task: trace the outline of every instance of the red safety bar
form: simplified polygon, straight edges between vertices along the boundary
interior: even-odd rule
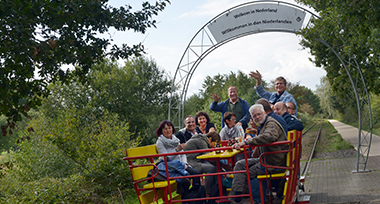
[[[285,197],[282,202],[287,204],[296,202],[298,197],[299,192],[298,187],[300,182],[299,177],[300,160],[301,156],[301,151],[302,131],[289,131],[288,134],[288,140],[293,142],[289,146],[289,150],[283,151],[270,152],[266,152],[260,155],[260,160],[261,165],[265,167],[265,175],[258,176],[260,188],[261,203],[264,203],[264,196],[262,184],[262,181],[265,180],[267,181],[268,189],[271,189],[270,182],[271,179],[287,179],[284,190],[285,194]],[[275,166],[269,165],[265,163],[265,159],[261,159],[265,155],[273,154],[278,153],[282,153],[287,152],[287,163],[286,167],[280,166]],[[287,171],[283,173],[272,173],[272,174],[267,171],[268,168],[280,169],[284,169]],[[269,195],[269,199],[271,198]]]
[[[147,176],[147,172],[152,169],[157,167],[155,164],[155,160],[159,157],[163,157],[167,168],[167,160],[165,156],[182,154],[201,153],[205,153],[218,150],[223,151],[232,149],[232,147],[225,147],[181,152],[158,154],[156,150],[153,150],[155,145],[144,146],[150,149],[145,151],[144,147],[131,148],[127,150],[127,157],[124,157],[123,160],[128,160],[135,190],[141,204],[150,203],[157,203],[160,198],[166,203],[175,203],[187,201],[187,202],[205,200],[216,200],[219,202],[228,202],[228,198],[243,197],[250,197],[251,204],[253,201],[249,171],[249,167],[242,171],[221,172],[177,177],[169,177],[168,167],[166,170],[166,181],[162,181],[158,182],[153,180],[158,174],[158,172],[150,177]],[[232,174],[243,173],[247,174],[248,188],[250,193],[248,194],[223,196],[204,198],[182,199],[179,197],[173,197],[172,193],[176,187],[176,183],[174,179],[185,178],[190,178],[208,176],[217,176],[220,178],[225,175],[234,173]],[[287,198],[285,203],[291,203],[288,202],[294,193],[294,187],[297,181],[295,175],[298,176],[299,166],[299,160],[289,167],[275,167],[286,169],[290,172],[298,172],[296,173],[291,173],[286,178],[290,180],[287,185],[291,191],[287,192],[286,197]],[[300,146],[301,139],[293,141],[293,140],[288,141],[274,142],[270,144],[253,146],[246,145],[242,147],[245,158],[246,167],[248,165],[247,154],[248,156],[247,148],[253,147],[277,145],[289,144],[291,149],[278,152],[269,152],[271,153],[290,152],[294,151],[293,145]],[[148,164],[138,164],[137,160],[148,160]],[[148,180],[152,181],[150,184],[146,184],[141,187],[142,183]],[[299,155],[300,151],[297,149],[292,155]],[[140,153],[131,153],[132,151],[138,149]],[[222,184],[219,179],[219,190]],[[261,164],[268,167],[271,167],[263,163]],[[132,155],[138,155],[136,156],[130,156]]]

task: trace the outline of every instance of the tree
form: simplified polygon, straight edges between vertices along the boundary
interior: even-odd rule
[[[49,83],[59,80],[63,81],[72,75],[77,76],[84,82],[92,65],[100,61],[107,56],[114,59],[119,58],[126,59],[133,55],[139,55],[144,52],[144,48],[141,44],[135,45],[124,44],[120,46],[111,43],[112,39],[101,38],[98,34],[107,34],[111,28],[120,31],[132,30],[136,32],[145,33],[147,28],[155,27],[156,21],[151,18],[164,9],[169,0],[159,0],[152,4],[144,1],[141,11],[132,11],[132,7],[128,5],[119,8],[115,8],[107,4],[108,0],[76,0],[50,1],[38,0],[34,1],[14,0],[1,0],[0,5],[0,96],[0,113],[8,117],[8,126],[14,126],[14,121],[21,121],[21,114],[27,115],[27,111],[41,104],[41,97],[45,97],[50,93],[46,87]],[[72,71],[64,71],[62,65],[73,65],[77,67]]]
[[[330,84],[327,78],[328,77],[322,77],[320,80],[320,85],[317,85],[317,88],[316,93],[318,96],[320,100],[320,104],[322,112],[327,115],[328,118],[333,118],[336,111],[335,110],[333,107],[331,98],[334,97],[332,93]]]
[[[88,76],[88,80],[85,84],[79,83],[79,80],[73,80],[69,83],[64,84],[60,83],[55,83],[49,86],[51,95],[45,99],[41,110],[47,116],[54,119],[62,111],[66,109],[73,109],[77,110],[77,117],[82,125],[91,124],[92,116],[100,117],[107,111],[118,115],[120,120],[128,123],[129,125],[132,138],[136,138],[140,136],[144,138],[143,144],[151,144],[153,137],[146,137],[151,135],[161,120],[165,119],[167,113],[171,81],[166,73],[158,67],[154,60],[140,57],[126,61],[124,67],[119,67],[116,62],[106,61],[100,64],[94,65]]]
[[[119,69],[106,70],[111,67],[98,68],[91,74],[94,80],[91,83],[95,92],[93,104],[94,103],[93,107],[99,106],[100,109],[104,108],[119,115],[121,120],[128,122],[130,127],[130,131],[137,133],[142,136],[147,135],[151,136],[161,120],[166,119],[169,101],[169,95],[171,88],[171,81],[165,71],[160,69],[154,60],[140,57],[127,61],[124,66]],[[145,140],[143,144],[153,142]],[[147,137],[147,139],[152,139],[152,137]]]
[[[314,113],[313,107],[312,107],[307,103],[303,103],[305,104],[301,104],[299,110],[300,112],[310,114],[308,115],[313,115]]]
[[[347,61],[353,62],[353,57],[355,58],[362,71],[369,91],[378,94],[380,93],[380,88],[379,83],[380,71],[379,67],[380,61],[380,1],[371,0],[365,1],[327,0],[326,1],[314,0],[297,0],[297,1],[313,8],[320,15],[321,19],[316,19],[312,20],[312,25],[301,31],[302,38],[301,45],[306,48],[310,48],[310,52],[314,57],[313,63],[317,66],[325,69],[332,88],[340,96],[345,95],[352,86],[348,78],[346,71],[339,60],[332,51],[318,41],[319,38],[327,42]]]
[[[289,93],[291,93],[297,102],[297,104],[299,107],[302,113],[301,106],[305,104],[305,105],[308,104],[309,105],[304,107],[306,107],[310,106],[313,110],[312,112],[315,113],[319,113],[320,111],[320,100],[316,94],[314,94],[312,90],[304,86],[299,85],[299,83],[298,83],[293,86],[289,88]],[[310,112],[309,111],[310,115],[314,115]]]

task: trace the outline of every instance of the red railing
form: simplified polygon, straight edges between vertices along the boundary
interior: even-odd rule
[[[228,198],[243,197],[250,197],[251,203],[253,203],[253,199],[251,191],[251,185],[249,173],[249,168],[245,169],[247,170],[239,171],[222,172],[183,176],[175,177],[169,177],[169,173],[168,168],[166,168],[166,178],[168,189],[169,190],[164,192],[172,192],[171,190],[170,180],[184,178],[191,178],[209,176],[221,176],[229,174],[243,173],[247,174],[248,187],[250,194],[234,195],[223,196],[204,198],[199,198],[176,200],[172,200],[172,196],[171,193],[168,193],[169,199],[171,201],[165,201],[165,203],[174,203],[187,201],[188,202],[192,201],[209,200],[220,200],[227,201]],[[201,153],[205,153],[213,151],[224,151],[232,149],[232,147],[221,147],[219,148],[205,149],[199,150],[195,150],[180,152],[169,153],[149,155],[138,156],[132,157],[124,157],[123,160],[128,160],[130,169],[132,172],[132,169],[144,166],[152,166],[158,170],[157,165],[154,165],[154,159],[160,157],[164,158],[165,166],[167,167],[167,156],[185,154]],[[250,146],[246,145],[241,148],[245,149],[241,152],[245,154],[245,162],[247,167],[248,167],[247,148],[254,147],[266,146],[281,145],[287,144],[291,146],[289,150],[280,151],[263,153],[260,157],[267,154],[280,153],[284,153],[295,150],[292,146],[295,141],[291,141],[274,142],[270,144]],[[136,180],[133,177],[133,182],[137,195],[140,196],[140,191],[150,189],[144,189],[139,187],[138,184],[147,180],[151,180],[153,188],[149,190],[153,190],[156,195],[156,191],[154,178],[158,175],[158,171],[157,171],[155,175],[140,180]],[[299,164],[295,165],[291,165],[288,167],[271,166],[265,165],[270,168],[275,168],[286,169],[292,172],[292,171],[299,172]],[[151,164],[134,165],[133,161],[142,159],[149,159],[150,163]],[[219,190],[223,184],[219,182]],[[285,197],[291,197],[291,193]],[[289,189],[287,190],[293,191],[293,189]],[[291,203],[290,201],[285,203]],[[261,164],[264,165],[260,160]],[[293,182],[298,182],[296,181],[290,181]]]

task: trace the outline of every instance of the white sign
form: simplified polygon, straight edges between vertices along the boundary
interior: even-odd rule
[[[296,8],[284,5],[263,3],[264,4],[257,4],[244,6],[231,11],[221,16],[209,24],[208,28],[218,43],[232,37],[251,32],[258,32],[261,30],[289,30],[295,32],[300,30],[306,14],[305,12]]]

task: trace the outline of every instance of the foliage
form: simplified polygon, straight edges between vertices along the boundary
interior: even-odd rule
[[[317,40],[322,39],[332,46],[342,57],[348,63],[353,63],[353,66],[360,66],[369,91],[378,94],[380,93],[379,79],[380,73],[379,67],[380,61],[380,42],[379,38],[380,26],[380,1],[371,0],[365,1],[329,0],[325,1],[313,0],[297,0],[297,1],[313,8],[320,15],[321,19],[316,19],[312,20],[312,26],[305,28],[300,32],[303,38],[301,45],[306,48],[310,48],[311,53],[314,57],[313,61],[317,67],[323,67],[326,71],[333,90],[340,97],[345,95],[352,87],[346,71],[341,62],[331,50]],[[358,62],[354,63],[353,57]]]
[[[320,85],[317,85],[317,88],[316,93],[318,96],[320,100],[320,103],[321,111],[325,114],[327,118],[333,118],[335,115],[336,117],[336,112],[334,108],[333,107],[332,101],[333,99],[331,98],[335,97],[332,92],[330,84],[327,78],[328,77],[322,77],[320,80]]]
[[[185,113],[184,118],[187,115],[193,115],[194,117],[194,113],[197,113],[198,111],[203,109],[203,105],[206,103],[204,102],[209,100],[204,100],[201,95],[202,94],[193,94],[193,95],[189,97],[186,101],[185,106]]]
[[[2,185],[0,185],[0,202],[3,203],[102,203],[100,202],[93,202],[97,200],[97,196],[94,192],[95,187],[94,184],[84,178],[83,176],[77,174],[67,178],[57,178],[47,177],[29,182],[26,183],[16,177],[9,176],[2,180]]]
[[[53,145],[49,141],[45,141],[35,133],[30,133],[24,130],[18,130],[26,134],[31,135],[30,139],[22,141],[18,145],[19,151],[12,152],[9,157],[10,157],[11,161],[17,168],[13,170],[13,176],[15,176],[21,180],[30,182],[28,181],[38,180],[43,178],[47,176],[56,178],[60,178],[67,177],[74,173],[78,171],[78,164],[74,163],[70,158],[61,153],[57,147]]]
[[[89,80],[86,84],[79,83],[78,80],[73,80],[68,84],[56,83],[49,85],[51,95],[45,99],[40,111],[44,113],[47,117],[55,118],[60,111],[67,109],[74,109],[81,110],[76,117],[82,126],[90,124],[93,119],[92,115],[99,117],[103,115],[106,111],[117,114],[119,120],[129,123],[131,136],[134,140],[140,136],[143,140],[142,145],[153,143],[152,136],[156,127],[162,119],[166,117],[168,105],[171,82],[165,72],[159,68],[153,60],[140,57],[126,62],[122,68],[115,62],[106,61],[95,66],[88,76]]]
[[[166,118],[169,101],[169,95],[171,88],[171,81],[165,71],[159,68],[154,60],[140,57],[127,61],[123,67],[119,68],[110,64],[101,64],[95,68],[91,75],[91,87],[94,91],[92,99],[91,106],[96,107],[101,110],[105,109],[111,112],[118,114],[120,119],[129,123],[130,131],[135,133],[143,137],[145,136],[143,144],[151,144],[150,135],[145,135],[151,133],[152,135],[159,122],[164,118]]]
[[[313,116],[306,112],[299,112],[297,116],[303,123],[303,124],[305,128],[310,126],[314,124],[313,123],[317,122],[317,121],[318,116],[315,115]]]
[[[0,99],[0,115],[4,114],[11,121],[20,121],[22,114],[27,115],[27,110],[41,105],[41,96],[46,97],[49,92],[46,87],[51,81],[64,80],[72,75],[78,76],[84,82],[88,73],[93,64],[102,61],[107,55],[113,59],[120,58],[126,59],[133,55],[139,55],[144,52],[144,48],[141,44],[135,45],[124,44],[120,46],[112,44],[112,39],[101,37],[113,30],[119,31],[132,30],[136,32],[145,33],[148,28],[155,27],[156,21],[151,18],[164,9],[169,0],[159,0],[152,4],[144,1],[141,11],[132,11],[132,7],[128,5],[119,8],[115,8],[107,4],[107,0],[96,1],[88,0],[45,1],[1,0],[0,6],[0,95],[5,96]],[[78,66],[72,71],[64,71],[62,65],[71,65]],[[13,126],[12,122],[7,126]]]
[[[14,122],[14,127],[12,128],[6,128],[6,127],[9,122],[7,122],[7,118],[4,116],[0,116],[0,125],[3,129],[3,135],[4,137],[0,137],[0,152],[13,150],[17,150],[17,145],[20,141],[27,140],[29,137],[19,130],[23,130],[28,125],[27,123],[27,119],[24,115],[22,121]],[[28,112],[29,116],[27,117],[32,117],[36,115],[36,110],[35,112],[33,109]],[[11,134],[5,137],[5,136],[7,133],[8,130]],[[34,131],[31,129],[27,130],[30,131]]]
[[[302,86],[297,83],[294,87],[290,88],[289,89],[289,93],[291,93],[297,102],[297,105],[301,113],[302,112],[308,112],[311,116],[315,113],[319,113],[320,111],[320,100],[316,94],[310,89],[304,86]],[[309,109],[303,110],[302,106],[306,106],[307,105],[311,108]]]
[[[118,116],[106,113],[100,118],[95,118],[90,121],[96,121],[88,125],[83,127],[76,117],[75,110],[70,109],[55,120],[50,120],[46,118],[44,120],[49,122],[44,129],[36,130],[42,137],[58,147],[62,152],[66,156],[76,163],[79,164],[86,176],[90,178],[97,183],[102,184],[102,191],[105,193],[116,191],[116,187],[123,187],[128,184],[129,180],[127,172],[127,164],[120,159],[125,155],[125,148],[131,147],[130,135],[127,124],[118,121]]]
[[[79,111],[74,109],[67,109],[58,113],[56,118],[48,118],[42,114],[30,121],[30,126],[34,127],[35,132],[30,133],[25,131],[25,134],[30,134],[30,140],[25,140],[18,145],[21,150],[11,153],[11,161],[15,167],[1,182],[9,180],[13,178],[19,183],[26,183],[32,186],[36,185],[41,185],[41,194],[33,195],[27,190],[19,199],[28,200],[42,199],[46,196],[53,201],[60,201],[67,198],[61,198],[63,192],[59,189],[55,194],[55,188],[65,188],[65,184],[57,181],[65,180],[74,175],[80,175],[80,179],[84,180],[84,184],[72,183],[67,188],[71,188],[78,192],[78,199],[82,199],[81,203],[87,203],[88,195],[92,200],[95,192],[96,200],[100,201],[107,197],[118,195],[120,189],[126,193],[132,186],[132,184],[127,163],[122,160],[125,155],[125,149],[138,144],[138,142],[130,141],[130,134],[128,130],[128,125],[118,120],[118,115],[106,113],[101,117],[97,118],[92,115],[89,116],[90,120],[89,124],[82,126],[83,122],[80,122],[77,117],[80,115]],[[14,186],[10,188],[9,193],[15,193],[24,189],[20,187]],[[7,194],[4,199],[8,200],[17,199]],[[71,198],[69,195],[67,199],[74,199],[75,195]]]
[[[373,126],[375,127],[379,127],[380,121],[380,97],[379,95],[371,94],[370,97],[371,104],[371,108],[373,119]]]
[[[0,135],[0,152],[6,151],[10,149],[11,147],[15,145],[15,137],[4,137]],[[5,116],[1,115],[0,118],[0,126],[5,128],[2,128],[2,135],[6,135],[7,131],[6,127],[5,129],[7,122],[7,118]]]
[[[356,98],[352,90],[347,90],[346,95],[341,95],[333,92],[331,89],[330,83],[326,77],[321,78],[321,84],[317,88],[316,92],[320,99],[321,103],[322,111],[326,117],[331,118],[341,119],[348,123],[357,122],[358,115]]]
[[[21,193],[19,198],[16,202],[23,202],[27,200],[36,201],[43,198],[55,203],[66,202],[78,203],[61,197],[61,191],[54,192],[54,188],[63,188],[64,184],[54,182],[69,179],[73,176],[78,176],[86,182],[83,186],[73,182],[69,189],[77,189],[79,202],[86,203],[91,202],[95,203],[110,202],[114,204],[121,194],[132,202],[136,201],[129,172],[127,163],[122,160],[125,155],[125,149],[139,145],[143,142],[141,137],[148,134],[145,130],[151,126],[155,128],[158,123],[167,114],[167,104],[171,82],[163,71],[158,68],[154,61],[143,58],[136,58],[127,62],[124,67],[120,67],[114,62],[105,61],[95,66],[89,74],[87,83],[82,83],[76,78],[71,78],[66,83],[56,82],[49,85],[50,96],[42,100],[42,105],[34,115],[28,119],[22,120],[28,125],[22,125],[15,135],[30,138],[21,142],[18,146],[21,150],[11,153],[11,163],[15,168],[9,173],[1,174],[5,175],[0,182],[6,182],[12,179],[18,180],[15,184],[20,185],[27,182],[29,187],[33,185],[40,185],[44,193],[33,195],[28,191]],[[16,186],[8,186],[10,190],[3,194],[6,201],[16,200],[18,198],[8,195],[24,189]],[[141,124],[137,124],[132,133],[128,123],[134,121],[137,116]],[[136,134],[138,128],[144,133]],[[32,133],[26,130],[33,128]]]
[[[303,103],[305,104],[300,105],[300,107],[299,111],[305,113],[309,113],[307,114],[312,115],[314,114],[314,110],[313,109],[308,103]]]

